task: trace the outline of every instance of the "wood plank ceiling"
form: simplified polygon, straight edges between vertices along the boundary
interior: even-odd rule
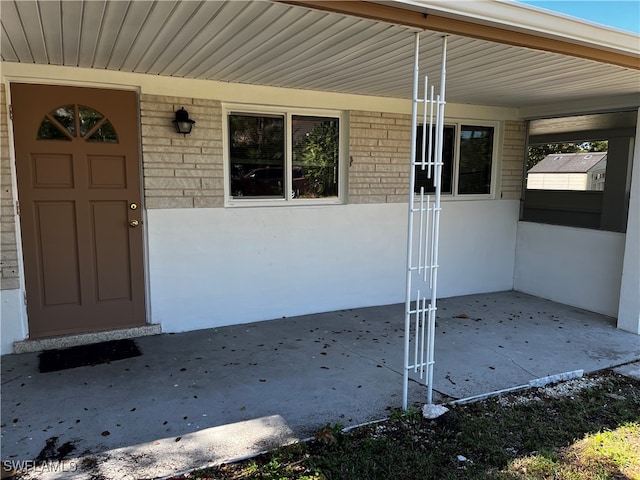
[[[413,30],[397,25],[267,1],[115,1],[111,0],[67,1],[1,0],[1,61],[72,66],[156,75],[390,97],[411,98]],[[519,107],[596,98],[618,98],[639,94],[640,78],[637,70],[525,48],[451,35],[449,41],[447,72],[447,97],[450,102]],[[422,34],[421,57],[423,71],[439,73],[441,34],[426,32]]]

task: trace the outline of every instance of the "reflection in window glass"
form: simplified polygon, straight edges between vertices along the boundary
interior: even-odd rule
[[[317,198],[336,197],[338,193],[339,124],[339,120],[335,118],[293,115],[292,120],[292,190],[294,198]]]
[[[58,108],[51,112],[51,116],[59,122],[63,126],[75,137],[75,114],[73,105],[66,105]]]
[[[442,159],[443,163],[441,181],[441,193],[452,194],[452,183],[454,159],[455,126],[444,126],[443,131],[443,150]],[[427,169],[423,170],[421,166],[415,166],[415,173],[416,177],[414,192],[419,193],[421,187],[424,187],[424,193],[431,193],[435,192],[435,188],[433,184],[433,171],[431,178],[428,178],[428,173]],[[422,158],[423,132],[423,126],[418,126],[417,130],[416,161],[421,162]],[[432,127],[432,141],[435,145],[435,127]],[[434,152],[432,150],[432,160],[434,156]],[[427,144],[428,145],[429,138],[427,138]],[[428,130],[426,135],[429,136]]]
[[[283,116],[272,115],[229,114],[229,125],[230,171],[231,192],[233,197],[269,197],[284,198],[284,184],[285,147],[284,128],[285,124]]]
[[[100,113],[91,108],[85,106],[79,105],[78,108],[78,112],[80,127],[80,134],[83,138],[88,131],[100,121],[103,117]]]
[[[118,143],[117,135],[114,127],[108,120],[104,120],[104,116],[92,108],[80,105],[65,105],[57,108],[51,112],[44,118],[39,127],[37,138],[39,140],[70,140],[76,136],[76,113],[77,111],[79,125],[80,137],[83,137],[94,128],[99,125],[97,129],[85,140],[95,142]]]
[[[62,140],[71,141],[68,135],[61,131],[59,127],[45,117],[45,118],[41,123],[38,131],[37,138],[39,140]]]
[[[599,140],[576,143],[548,144],[529,146],[528,153],[526,186],[528,190],[598,191],[604,191],[606,175],[608,142]]]
[[[114,128],[111,123],[107,119],[86,141],[96,142],[113,143],[117,143],[118,141],[117,135]]]
[[[491,191],[491,178],[493,147],[494,127],[470,126],[461,126],[460,143],[459,179],[458,194],[489,194]]]

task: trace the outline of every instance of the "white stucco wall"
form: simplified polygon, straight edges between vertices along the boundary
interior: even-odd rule
[[[26,338],[26,324],[24,320],[24,303],[22,291],[17,289],[13,290],[0,290],[0,317],[2,320],[0,323],[0,354],[7,354],[13,352],[13,342]]]
[[[164,332],[177,332],[344,308],[404,302],[407,205],[397,204],[344,205],[309,207],[148,210],[147,214],[149,277],[151,323],[160,323]],[[444,201],[441,223],[440,262],[438,297],[512,289],[513,280],[518,202],[501,200],[476,201]],[[1,291],[2,315],[1,354],[11,353],[13,342],[27,337],[21,290]]]
[[[640,335],[640,109],[639,109],[633,153],[632,179],[630,189],[629,209],[624,257],[624,266],[622,275],[620,299],[618,318],[618,328]]]
[[[461,295],[509,290],[513,289],[513,279],[517,225],[519,213],[519,200],[499,200],[497,201],[484,201],[444,202],[441,220],[441,232],[439,245],[440,255],[439,262],[438,297],[448,297]]]
[[[524,222],[519,222],[518,226],[514,283],[513,289],[613,317],[617,317],[625,240],[625,235],[620,233]]]
[[[174,332],[354,307],[398,303],[404,301],[406,232],[407,213],[405,204],[347,205],[318,207],[154,210],[148,212],[151,314],[153,323],[161,323],[164,332]],[[444,203],[442,216],[439,297],[502,290],[512,288],[518,201],[453,201]]]

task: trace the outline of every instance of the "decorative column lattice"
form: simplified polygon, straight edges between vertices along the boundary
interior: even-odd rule
[[[443,36],[441,71],[439,93],[435,94],[434,85],[430,85],[428,76],[424,77],[423,97],[419,99],[419,62],[420,44],[419,33],[415,35],[415,47],[412,114],[411,165],[409,192],[406,281],[403,396],[403,409],[407,410],[409,377],[411,372],[427,385],[427,404],[433,404],[433,378],[435,322],[437,307],[438,245],[441,208],[441,185],[444,120],[447,38]],[[427,194],[423,185],[416,189],[416,178],[419,172],[433,186]],[[421,145],[417,145],[419,127],[423,130]],[[421,126],[418,120],[421,112]]]

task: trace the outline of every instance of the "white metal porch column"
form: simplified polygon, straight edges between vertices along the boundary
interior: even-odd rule
[[[443,36],[441,70],[439,94],[434,96],[434,85],[429,85],[428,76],[424,77],[423,97],[419,99],[419,33],[415,34],[415,42],[412,115],[411,161],[408,211],[404,352],[403,409],[407,410],[409,376],[411,371],[427,384],[427,403],[432,404],[435,320],[437,307],[438,249],[441,185],[445,91],[447,37]],[[423,186],[415,193],[417,168],[426,173],[428,179],[432,179],[435,192],[427,195]],[[417,133],[419,126],[418,115],[422,107],[422,143],[418,157]]]
[[[638,112],[634,142],[631,186],[626,235],[625,240],[625,246],[618,315],[618,328],[640,335],[640,108]]]

